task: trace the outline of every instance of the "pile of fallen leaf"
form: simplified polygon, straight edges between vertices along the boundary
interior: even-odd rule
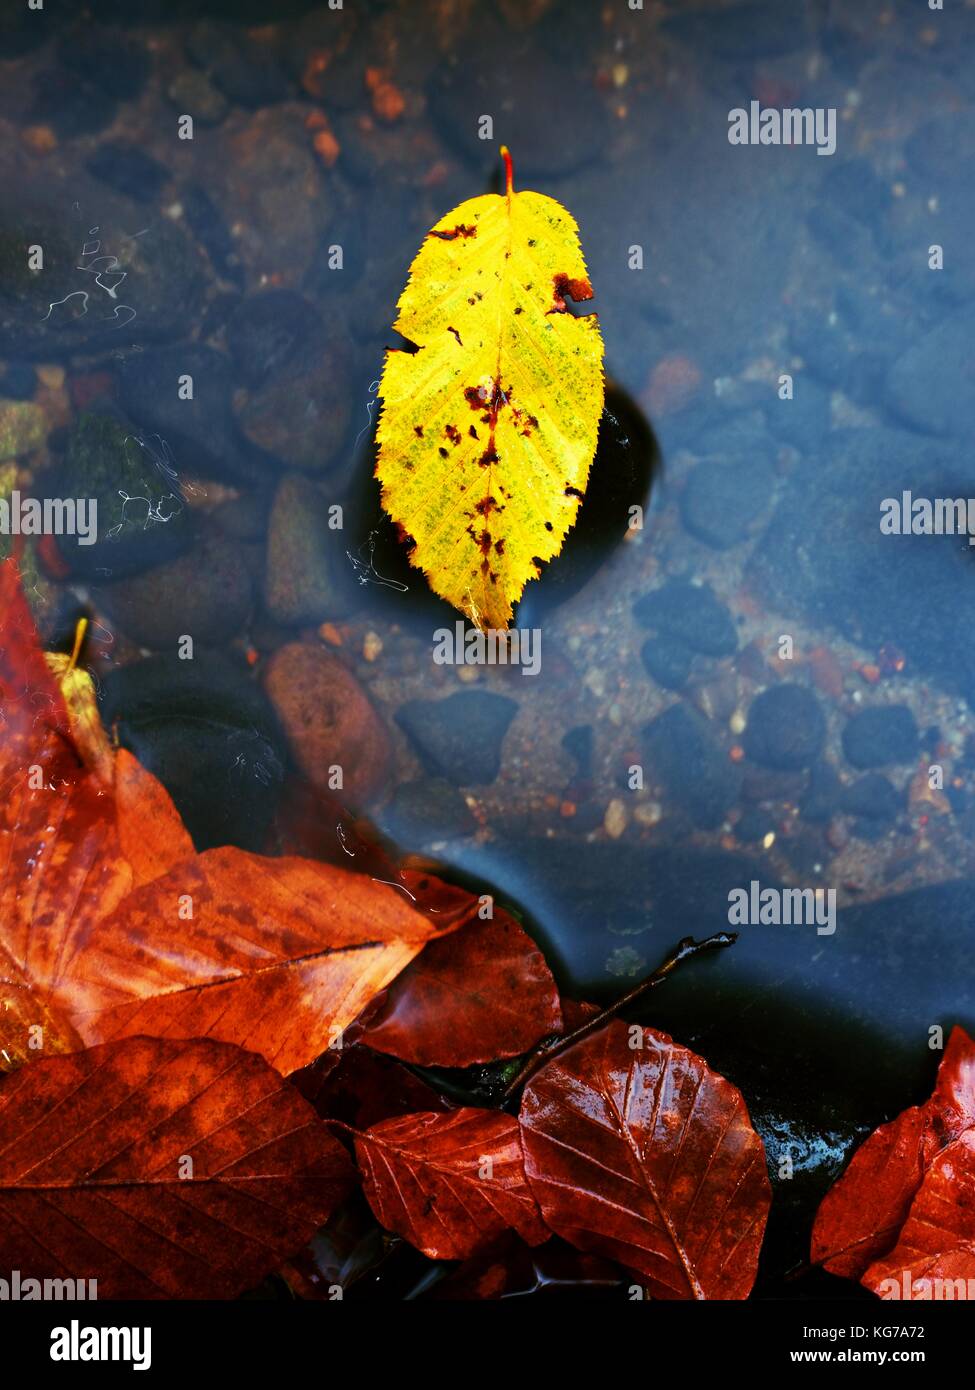
[[[299,856],[264,857],[227,847],[197,853],[165,789],[101,728],[90,678],[69,658],[43,654],[12,561],[0,566],[0,1070],[0,1268],[35,1278],[97,1279],[99,1297],[234,1297],[280,1271],[298,1294],[317,1292],[302,1272],[302,1254],[360,1186],[386,1239],[403,1238],[432,1259],[466,1261],[506,1241],[525,1251],[559,1237],[656,1298],[745,1298],[753,1286],[771,1195],[764,1152],[738,1089],[668,1037],[561,999],[542,954],[515,920],[499,909],[485,919],[482,900],[414,869],[379,877]],[[959,1271],[975,1262],[975,1049],[956,1029],[932,1101],[873,1135],[824,1204],[816,1228],[816,1259],[872,1287],[891,1260]],[[463,1068],[514,1058],[515,1092],[486,1106],[458,1105],[415,1068]],[[470,1297],[497,1296],[497,1280],[472,1281]]]

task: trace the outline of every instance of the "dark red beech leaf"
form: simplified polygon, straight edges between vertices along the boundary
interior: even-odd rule
[[[697,1056],[656,1030],[642,1029],[642,1046],[632,1047],[628,1025],[615,1021],[545,1064],[525,1088],[520,1115],[527,1176],[547,1226],[579,1249],[606,1256],[637,1272],[653,1299],[745,1299],[752,1287],[771,1198],[763,1145],[752,1127],[741,1093]]]
[[[356,1136],[355,1147],[367,1198],[380,1224],[404,1237],[431,1259],[464,1259],[481,1249],[509,1228],[533,1246],[549,1238],[526,1182],[517,1120],[501,1112],[463,1108],[444,1113],[422,1112],[389,1119]]]
[[[962,1028],[954,1028],[946,1047],[932,1096],[922,1105],[909,1108],[893,1121],[878,1128],[856,1152],[844,1173],[827,1193],[817,1213],[812,1235],[811,1259],[836,1275],[859,1280],[873,1263],[893,1249],[927,1171],[940,1151],[975,1125],[975,1044]]]
[[[9,1076],[0,1087],[0,1267],[41,1279],[96,1279],[99,1298],[230,1298],[253,1286],[305,1244],[355,1183],[350,1159],[304,1099],[258,1055],[214,1040],[175,1041],[138,1037],[81,1052],[36,1061]]]
[[[342,1121],[357,1130],[364,1130],[386,1119],[418,1111],[449,1110],[454,1107],[416,1074],[393,1058],[356,1044],[327,1052],[313,1064],[290,1076],[291,1083],[310,1101],[321,1116]]]
[[[975,1284],[975,1130],[970,1129],[939,1152],[927,1171],[893,1249],[869,1267],[861,1282],[880,1297],[927,1299],[934,1297],[958,1297],[967,1301]],[[933,1280],[949,1281],[964,1280],[960,1292],[936,1293]]]
[[[530,1049],[542,1036],[561,1031],[562,1023],[557,987],[540,949],[510,915],[497,908],[493,920],[471,919],[457,932],[430,943],[393,983],[377,1015],[372,1017],[363,1039],[372,1048],[417,1065],[463,1067],[518,1055]]]

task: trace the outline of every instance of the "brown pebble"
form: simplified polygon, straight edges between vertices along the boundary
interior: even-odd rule
[[[364,805],[377,794],[391,771],[391,746],[388,732],[361,684],[336,655],[320,646],[304,643],[289,643],[275,651],[268,664],[263,682],[287,736],[294,759],[311,783],[353,805]],[[335,765],[341,767],[343,787],[329,786]]]

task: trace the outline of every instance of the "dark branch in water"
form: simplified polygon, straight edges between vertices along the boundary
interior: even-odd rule
[[[547,1038],[531,1052],[504,1090],[501,1103],[505,1104],[515,1096],[540,1067],[571,1046],[597,1031],[618,1014],[636,1002],[662,981],[683,961],[712,950],[732,945],[737,939],[737,933],[720,932],[700,941],[685,937],[654,973],[644,979],[626,994],[591,1017],[569,1033]]]

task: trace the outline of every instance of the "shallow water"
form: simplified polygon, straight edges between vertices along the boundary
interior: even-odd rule
[[[804,1176],[781,1195],[761,1292],[798,1291],[783,1275],[802,1259],[814,1202],[858,1135],[927,1093],[935,1064],[928,1029],[975,1022],[970,950],[975,812],[975,649],[969,637],[975,562],[968,535],[884,534],[884,499],[964,499],[972,489],[974,10],[935,14],[909,2],[585,5],[569,0],[473,7],[448,0],[383,4],[147,3],[90,5],[84,18],[12,11],[1,22],[0,443],[43,495],[99,494],[118,532],[64,552],[72,577],[39,563],[38,612],[50,642],[68,643],[80,610],[94,617],[87,655],[125,738],[171,787],[198,842],[267,846],[283,796],[325,756],[334,721],[311,748],[290,746],[260,688],[271,654],[298,639],[325,647],[351,671],[379,715],[354,809],[378,824],[394,847],[489,888],[524,915],[569,991],[609,999],[656,965],[679,937],[727,927],[729,891],[759,883],[836,892],[836,927],[748,925],[735,949],[693,964],[654,995],[651,1017],[741,1086],[773,1158],[790,1149]],[[499,144],[512,146],[518,183],[560,199],[578,219],[606,347],[609,393],[588,497],[564,552],[527,591],[515,621],[542,634],[540,671],[433,663],[434,633],[457,619],[409,566],[372,482],[377,380],[408,267],[430,225],[457,202],[500,187]],[[836,111],[836,149],[729,144],[729,111],[759,104]],[[173,652],[187,632],[205,656],[188,685]],[[45,247],[44,277],[23,272],[24,242]],[[193,375],[194,399],[177,398],[181,374]],[[482,114],[493,114],[493,140],[477,139]]]

